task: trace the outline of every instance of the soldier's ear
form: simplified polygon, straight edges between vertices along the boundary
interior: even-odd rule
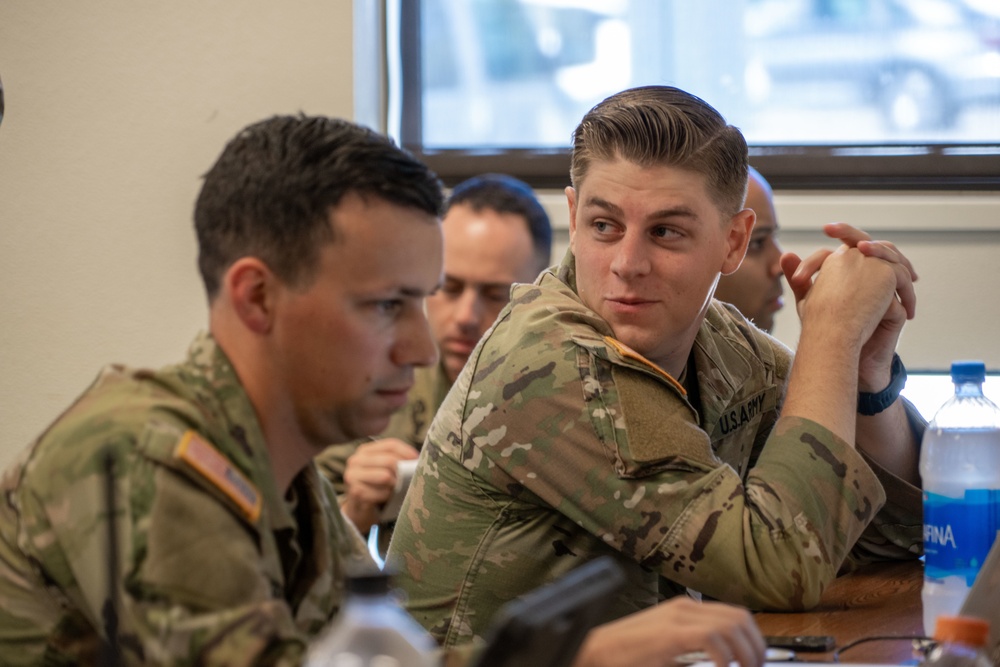
[[[225,273],[222,287],[234,311],[244,326],[256,333],[263,334],[269,333],[274,324],[275,290],[278,280],[264,262],[254,257],[243,257],[233,263]]]
[[[729,275],[735,272],[740,266],[745,256],[755,223],[756,215],[752,209],[743,209],[730,219],[721,271],[722,275]]]
[[[566,195],[569,214],[569,228],[571,245],[575,236],[576,228],[577,193],[576,189],[571,186],[567,186],[564,191]]]

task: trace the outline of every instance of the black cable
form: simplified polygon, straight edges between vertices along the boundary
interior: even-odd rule
[[[892,641],[907,640],[913,642],[914,649],[926,654],[934,645],[933,639],[923,635],[909,635],[901,636],[898,635],[894,636],[873,636],[861,638],[853,641],[835,650],[833,656],[833,662],[839,663],[841,654],[859,645],[870,642],[877,641]]]
[[[118,583],[119,572],[118,551],[118,538],[116,520],[117,508],[115,482],[115,469],[116,459],[113,451],[109,448],[104,454],[103,464],[104,468],[105,498],[107,517],[107,573],[108,595],[102,608],[105,633],[105,641],[101,663],[102,667],[119,667],[123,664],[118,639],[119,614]]]

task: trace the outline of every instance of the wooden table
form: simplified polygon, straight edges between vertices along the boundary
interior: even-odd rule
[[[757,613],[755,617],[763,635],[832,635],[838,649],[857,639],[875,636],[923,636],[921,592],[923,569],[921,560],[867,565],[859,571],[836,579],[825,592],[819,605],[811,611],[803,613]],[[910,640],[866,642],[841,654],[840,662],[913,664],[917,661]],[[800,653],[797,658],[804,661],[831,661],[834,653]]]

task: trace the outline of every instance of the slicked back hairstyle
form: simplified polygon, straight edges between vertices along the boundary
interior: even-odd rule
[[[440,216],[443,205],[442,184],[430,169],[377,132],[338,118],[301,116],[278,116],[247,126],[228,143],[205,177],[195,208],[194,217],[199,249],[198,265],[210,302],[217,296],[224,271],[241,257],[253,256],[262,260],[283,281],[294,286],[308,285],[315,277],[321,244],[336,241],[335,225],[330,225],[330,212],[350,192]]]
[[[730,217],[740,211],[746,194],[748,167],[748,151],[745,139],[738,129],[728,124],[715,109],[699,97],[670,86],[645,86],[625,90],[600,102],[587,113],[574,132],[571,162],[571,182],[578,190],[592,162],[621,159],[642,166],[669,166],[690,171],[704,176],[709,195],[724,214]]]
[[[537,199],[531,187],[519,179],[503,174],[482,174],[466,180],[456,185],[447,201],[445,213],[454,205],[459,204],[467,206],[477,213],[485,210],[519,215],[525,219],[531,237],[539,273],[550,264],[553,233],[549,217]]]

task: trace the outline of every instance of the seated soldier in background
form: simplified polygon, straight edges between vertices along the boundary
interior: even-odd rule
[[[345,571],[351,563],[370,563],[357,531],[340,515],[332,488],[318,473],[312,459],[327,444],[381,431],[407,398],[415,367],[434,364],[436,352],[423,309],[424,298],[439,286],[442,266],[441,191],[434,173],[383,137],[346,121],[305,116],[273,118],[247,127],[231,141],[206,176],[195,210],[200,269],[209,300],[209,332],[198,335],[183,362],[154,371],[108,366],[89,389],[29,447],[0,480],[0,660],[5,665],[113,664],[110,655],[101,656],[109,599],[120,599],[117,646],[126,665],[298,665],[307,646],[340,609]],[[681,600],[592,630],[574,664],[579,667],[644,664],[669,665],[678,654],[702,649],[721,667],[733,660],[752,667],[763,664],[764,641],[746,609]],[[102,461],[113,455],[119,572],[114,598],[108,596],[108,510],[104,502]],[[448,665],[460,664],[467,651],[449,652]]]
[[[571,246],[561,265],[545,271],[533,285],[514,286],[510,303],[474,352],[432,422],[386,561],[408,594],[408,610],[446,647],[479,637],[500,605],[594,558],[609,554],[625,571],[628,584],[605,605],[608,619],[659,606],[661,574],[680,593],[685,587],[716,599],[761,609],[800,610],[814,606],[849,554],[858,560],[919,557],[923,527],[916,458],[922,421],[898,399],[902,364],[893,352],[903,325],[915,310],[912,267],[897,249],[845,224],[826,225],[825,232],[842,243],[838,250],[781,258],[803,324],[797,354],[749,323],[736,309],[712,299],[719,277],[737,270],[749,242],[756,215],[745,207],[749,154],[743,136],[703,100],[672,87],[650,86],[617,93],[589,111],[575,131],[568,196]]]
[[[745,207],[755,211],[756,219],[745,256],[739,268],[731,274],[720,277],[714,298],[731,304],[762,330],[769,333],[773,331],[775,314],[783,307],[782,271],[780,261],[782,251],[777,241],[778,225],[771,186],[756,169],[750,166]]]
[[[508,301],[512,283],[530,283],[549,265],[553,232],[547,215],[528,185],[508,175],[487,174],[468,179],[455,187],[447,201],[443,222],[444,242],[444,282],[440,290],[427,299],[426,310],[441,359],[436,366],[417,371],[415,383],[405,407],[393,416],[387,429],[375,440],[332,445],[317,458],[320,467],[341,495],[343,513],[365,534],[379,519],[380,509],[392,494],[396,484],[397,462],[415,458],[437,409],[474,348]],[[379,540],[387,547],[389,541],[382,535]]]

